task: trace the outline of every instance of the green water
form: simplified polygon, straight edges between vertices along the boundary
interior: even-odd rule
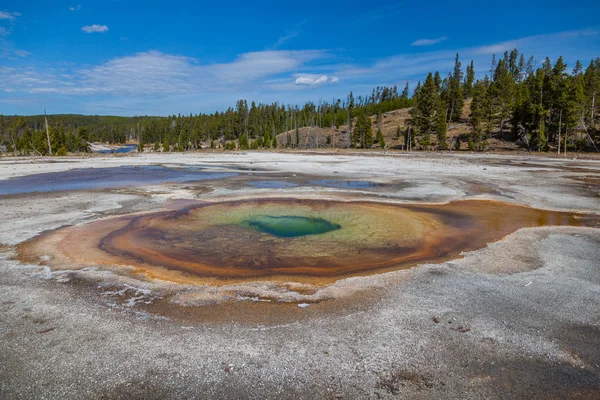
[[[259,215],[243,221],[242,225],[258,231],[266,233],[279,237],[295,237],[321,234],[340,229],[340,225],[332,223],[324,219],[299,216],[277,216]]]

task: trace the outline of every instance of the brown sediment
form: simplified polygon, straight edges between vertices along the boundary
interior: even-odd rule
[[[296,282],[320,285],[330,283],[345,277],[409,268],[419,263],[444,261],[459,256],[461,252],[476,250],[521,228],[555,225],[570,226],[598,226],[600,217],[593,215],[540,210],[502,202],[469,200],[449,203],[445,205],[396,205],[383,203],[282,199],[258,199],[215,203],[182,203],[178,209],[141,215],[118,217],[49,232],[18,246],[18,259],[35,263],[44,258],[53,268],[72,269],[93,266],[124,268],[130,267],[149,278],[181,283],[223,285],[264,280],[279,282]],[[265,233],[252,231],[236,223],[242,216],[261,214],[291,214],[324,216],[341,225],[343,229],[325,234],[295,238],[277,238]],[[301,293],[313,290],[299,286],[287,289]]]
[[[570,178],[576,180],[586,183],[594,185],[598,185],[598,189],[600,189],[600,176],[594,176],[589,175],[585,176],[575,176]]]

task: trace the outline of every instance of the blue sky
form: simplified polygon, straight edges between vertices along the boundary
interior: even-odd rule
[[[412,86],[430,71],[438,70],[444,75],[452,68],[455,52],[459,53],[464,66],[473,58],[477,75],[482,77],[489,69],[491,56],[515,47],[538,60],[563,55],[570,68],[580,58],[586,67],[591,58],[600,57],[600,2],[584,0],[572,2],[558,1],[484,2],[480,1],[444,2],[316,1],[288,2],[188,1],[81,0],[51,1],[3,0],[0,4],[0,114],[22,114],[65,113],[128,115],[157,115],[199,113],[225,109],[239,99],[293,104],[345,96],[351,90],[356,94],[367,94],[377,85],[403,85],[407,80]]]

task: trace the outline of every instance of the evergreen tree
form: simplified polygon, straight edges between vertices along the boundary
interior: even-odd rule
[[[463,93],[465,98],[471,97],[472,95],[473,86],[475,78],[474,68],[474,64],[472,59],[471,62],[469,66],[467,66],[463,89]]]
[[[439,71],[436,71],[434,75],[434,83],[438,94],[441,92],[442,88],[442,80]]]
[[[464,104],[463,92],[462,88],[463,82],[463,75],[458,53],[456,55],[454,69],[452,74],[448,79],[448,93],[447,97],[448,109],[448,120],[458,122],[460,118]]]
[[[509,70],[507,62],[503,59],[500,59],[496,65],[492,81],[488,90],[491,101],[492,99],[490,106],[492,115],[499,127],[500,131],[502,131],[510,116],[510,112],[513,106],[514,86],[515,84]]]
[[[385,148],[385,139],[382,132],[380,128],[378,128],[376,133],[376,137],[375,142],[378,143],[381,148]]]
[[[598,116],[600,113],[600,103],[599,99],[600,89],[600,58],[591,61],[584,74],[584,86],[586,97],[587,97],[585,114],[583,119],[587,126],[593,129],[598,121]]]
[[[239,149],[242,150],[246,150],[249,148],[249,144],[247,135],[246,134],[242,134],[239,139]]]
[[[407,81],[401,95],[401,99],[406,100],[408,100],[409,96],[409,85]]]
[[[430,144],[430,135],[434,134],[437,135],[444,131],[445,133],[445,122],[446,114],[441,105],[445,106],[441,99],[434,81],[433,75],[430,72],[424,83],[415,95],[415,107],[411,110],[412,122],[415,132],[419,137],[421,146],[427,148]]]
[[[446,104],[442,101],[438,101],[438,109],[435,118],[435,126],[436,134],[438,141],[438,145],[440,150],[448,150],[447,137],[447,125],[445,113],[447,109]]]
[[[356,124],[352,136],[352,140],[353,146],[365,149],[371,148],[373,144],[372,128],[372,124],[370,118],[365,115],[365,113],[359,113]]]
[[[477,81],[473,88],[473,98],[471,104],[471,111],[469,117],[470,124],[472,131],[472,133],[469,139],[469,146],[471,150],[476,150],[481,151],[485,150],[486,144],[486,139],[484,126],[485,120],[486,122],[489,106],[489,100],[487,96],[487,87],[485,81]]]

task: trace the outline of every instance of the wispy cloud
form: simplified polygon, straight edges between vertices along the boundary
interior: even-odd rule
[[[17,17],[21,16],[22,14],[18,12],[14,12],[0,11],[0,19],[14,20]]]
[[[304,85],[313,86],[320,85],[328,83],[339,83],[339,78],[335,76],[322,75],[314,74],[296,74],[295,85]]]
[[[411,46],[428,46],[433,45],[439,43],[448,39],[449,38],[445,36],[433,39],[419,39],[411,43]]]
[[[9,27],[0,27],[0,39],[5,38],[11,35],[13,28],[15,24],[15,19],[23,14],[16,12],[0,11],[0,20],[7,20],[9,24]],[[6,45],[2,43],[2,47],[6,47]],[[2,53],[6,53],[3,50]]]
[[[286,31],[285,35],[279,37],[277,41],[273,44],[272,49],[276,49],[288,42],[299,35],[301,31],[301,27],[306,23],[306,20],[301,21],[296,27],[290,30]]]
[[[69,7],[69,10],[72,11],[79,11],[81,9],[81,5],[76,5],[78,6],[73,6]]]
[[[60,74],[55,71],[29,68],[22,71],[13,69],[0,69],[0,90],[13,90],[32,93],[54,93],[68,95],[91,95],[95,94],[121,96],[157,96],[182,95],[200,93],[220,93],[224,91],[236,92],[260,86],[266,78],[294,72],[299,68],[313,61],[327,59],[330,55],[322,50],[303,50],[301,51],[268,51],[245,53],[228,63],[208,64],[201,64],[194,58],[178,55],[171,55],[156,51],[151,51],[113,59],[103,64],[89,68],[75,69]],[[326,77],[331,82],[335,81],[333,77]]]
[[[584,29],[582,30],[568,31],[556,33],[531,36],[502,42],[490,45],[482,46],[475,49],[476,53],[481,54],[497,54],[502,53],[505,51],[520,47],[530,45],[536,45],[554,42],[558,40],[566,40],[581,37],[592,36],[596,36],[600,35],[600,31],[591,29]]]
[[[81,28],[81,30],[87,33],[103,33],[107,31],[108,31],[108,27],[105,25],[92,24],[94,25],[85,26]]]
[[[322,50],[299,50],[295,51],[273,50],[245,53],[240,55],[237,59],[229,63],[215,64],[202,68],[223,83],[242,83],[251,81],[260,78],[293,71],[305,64],[315,60],[324,59],[329,58],[329,53]]]
[[[13,51],[14,55],[15,55],[19,57],[26,57],[31,54],[30,52],[23,50],[15,50]]]
[[[299,31],[295,31],[293,32],[289,32],[285,35],[278,38],[278,40],[274,43],[273,48],[275,48],[275,49],[291,40],[299,35]]]

